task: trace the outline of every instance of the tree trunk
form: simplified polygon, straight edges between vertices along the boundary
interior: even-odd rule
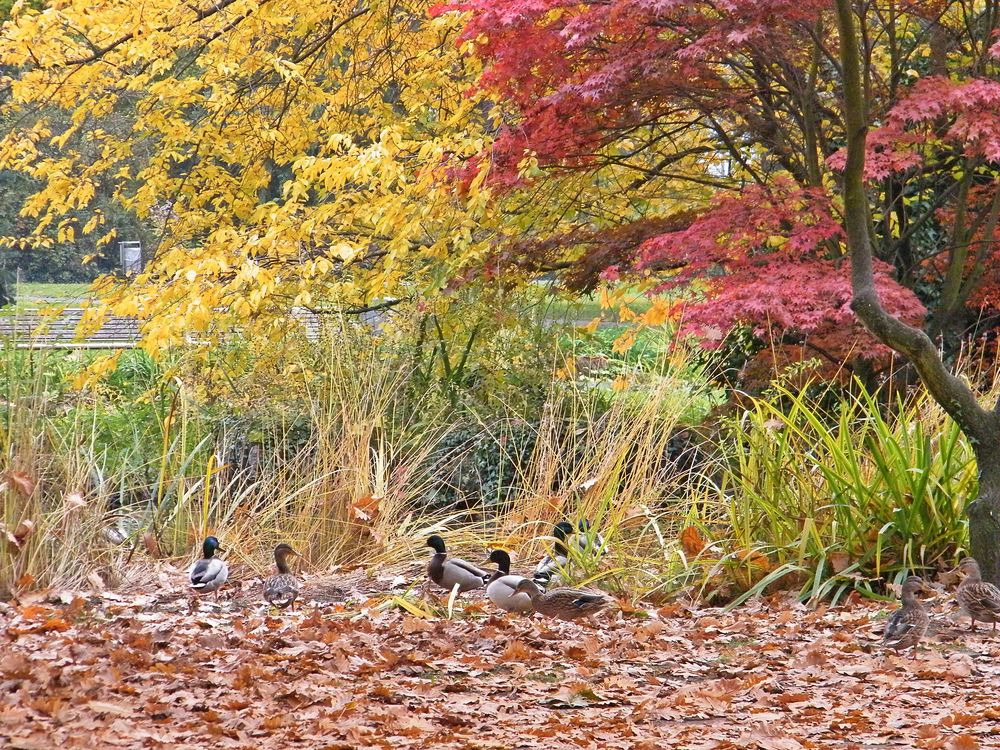
[[[968,507],[970,551],[979,563],[984,578],[994,583],[1000,582],[1000,451],[997,440],[993,440],[989,446],[984,446],[982,450],[976,450],[977,461],[979,469],[979,487],[978,496]]]
[[[948,370],[934,344],[926,333],[889,314],[881,304],[874,282],[873,259],[873,242],[870,232],[869,201],[865,191],[864,176],[868,122],[867,100],[862,85],[859,43],[851,0],[836,0],[843,81],[844,117],[847,140],[847,156],[843,179],[845,229],[850,253],[854,312],[875,337],[907,358],[932,396],[955,421],[973,446],[979,471],[979,496],[967,506],[971,553],[980,564],[984,579],[1000,584],[1000,403],[995,410],[987,410],[980,403],[968,383]]]

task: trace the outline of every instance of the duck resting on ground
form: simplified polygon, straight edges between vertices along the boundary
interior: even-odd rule
[[[571,524],[565,521],[561,521],[554,526],[552,536],[555,540],[552,554],[546,554],[536,566],[532,579],[539,587],[544,589],[550,585],[558,584],[560,580],[558,571],[569,563],[569,554],[566,545],[567,537],[573,534],[573,528]]]
[[[562,588],[554,589],[544,593],[533,580],[523,579],[514,590],[518,593],[525,593],[530,597],[534,610],[545,616],[566,620],[575,620],[595,614],[609,604],[611,598],[601,592]]]
[[[215,592],[218,599],[218,591],[227,581],[229,572],[227,563],[215,556],[215,552],[224,552],[216,536],[208,536],[202,544],[203,558],[197,561],[189,568],[188,575],[191,587],[200,593]]]
[[[606,550],[605,540],[598,530],[591,531],[591,522],[587,519],[581,519],[578,524],[578,531],[574,533],[567,541],[567,548],[577,550],[580,556],[591,556],[600,557],[604,555]]]
[[[964,577],[956,593],[956,598],[962,611],[971,618],[971,631],[975,631],[975,624],[977,620],[992,624],[995,633],[997,623],[1000,619],[1000,589],[991,583],[983,581],[978,563],[975,559],[967,557],[960,561],[958,569]]]
[[[491,552],[488,562],[497,563],[498,569],[492,576],[486,587],[487,597],[498,607],[508,612],[523,613],[530,613],[534,611],[530,596],[525,593],[519,593],[515,590],[520,582],[527,579],[521,576],[510,574],[510,567],[511,563],[509,554],[505,550],[496,549]]]
[[[917,576],[909,576],[902,585],[901,607],[892,613],[886,623],[883,636],[883,646],[898,651],[911,647],[914,657],[918,644],[927,632],[929,624],[928,614],[917,597],[917,593],[925,590],[923,580]]]
[[[427,566],[428,578],[434,583],[450,592],[457,584],[459,593],[484,587],[493,574],[459,558],[448,557],[443,539],[437,535],[432,535],[427,539],[426,546],[432,547],[435,551]]]
[[[277,571],[277,575],[270,577],[264,582],[263,593],[265,600],[281,610],[293,605],[300,591],[300,585],[295,576],[291,573],[287,560],[289,556],[302,557],[288,543],[280,543],[275,548],[273,553]]]

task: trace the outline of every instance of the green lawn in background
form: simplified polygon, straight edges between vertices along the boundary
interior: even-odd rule
[[[16,309],[23,310],[39,309],[50,305],[71,305],[76,301],[82,301],[92,296],[89,283],[31,283],[20,283],[15,289]],[[9,305],[1,309],[9,311],[15,308]]]
[[[29,283],[21,283],[17,288],[17,308],[22,309],[36,309],[51,304],[66,304],[78,300],[83,300],[91,296],[90,285],[85,283]],[[618,309],[602,310],[598,295],[585,295],[575,299],[570,299],[545,292],[542,301],[547,310],[546,318],[557,320],[567,320],[587,322],[603,314],[607,321],[615,323],[618,319]],[[624,299],[625,304],[637,313],[645,312],[651,305],[650,301],[643,293],[630,288]]]
[[[547,293],[544,298],[544,303],[547,307],[547,317],[551,319],[568,320],[587,322],[603,314],[604,319],[609,322],[618,322],[618,308],[602,310],[599,294],[584,295],[572,300]],[[633,288],[629,288],[621,301],[634,312],[639,313],[647,311],[651,306],[650,299],[644,294]]]
[[[85,283],[22,283],[17,288],[17,297],[21,300],[27,301],[32,300],[64,300],[83,299],[90,296],[90,285]]]

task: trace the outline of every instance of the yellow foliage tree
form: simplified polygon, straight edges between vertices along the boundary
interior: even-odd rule
[[[170,0],[61,0],[40,11],[16,4],[0,38],[0,62],[10,69],[8,107],[19,124],[0,141],[0,167],[31,174],[42,187],[21,213],[36,220],[35,236],[98,233],[105,244],[115,240],[115,230],[98,211],[81,227],[68,214],[87,209],[102,186],[155,229],[157,238],[145,270],[128,284],[115,284],[87,319],[95,326],[107,312],[142,319],[146,349],[155,354],[194,333],[206,341],[237,326],[277,335],[289,324],[291,307],[351,312],[387,306],[436,292],[487,251],[493,206],[482,177],[458,182],[447,177],[488,147],[491,108],[469,90],[479,70],[455,41],[461,20],[452,15],[431,19],[422,0],[351,1],[221,0],[178,4]]]

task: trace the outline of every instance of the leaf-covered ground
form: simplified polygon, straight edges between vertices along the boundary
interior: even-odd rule
[[[298,611],[278,614],[257,603],[252,585],[214,604],[209,597],[192,606],[184,589],[154,589],[154,593],[72,595],[64,592],[0,609],[0,747],[260,748],[664,748],[949,748],[965,750],[1000,746],[1000,707],[996,702],[1000,636],[958,631],[948,595],[932,604],[937,632],[916,658],[884,654],[875,645],[887,607],[857,600],[843,607],[808,610],[784,595],[730,612],[674,604],[646,611],[605,613],[595,626],[495,615],[489,607],[472,606],[460,619],[428,621],[379,605],[384,596],[350,603],[307,604]],[[339,593],[359,593],[349,581]]]

